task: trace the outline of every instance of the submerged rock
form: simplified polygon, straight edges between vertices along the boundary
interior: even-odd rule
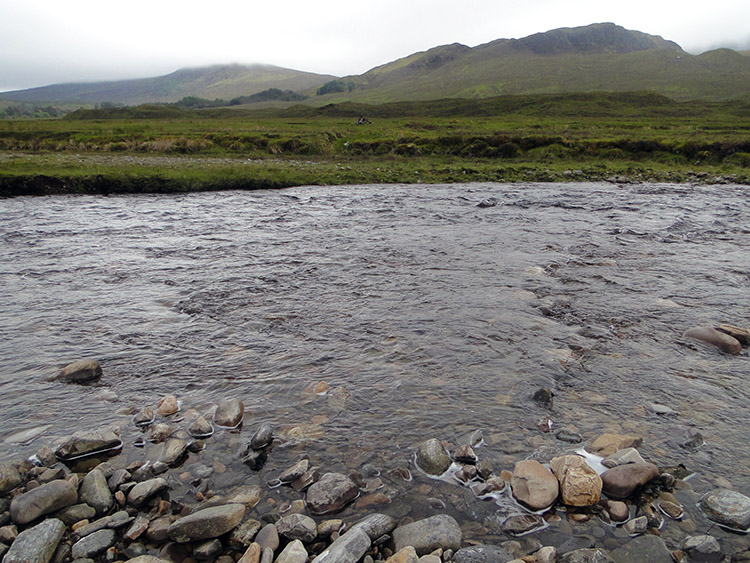
[[[67,365],[61,370],[55,378],[55,380],[72,383],[86,383],[98,380],[102,375],[102,369],[98,361],[94,360],[80,360]]]
[[[107,429],[99,429],[101,430],[76,432],[55,450],[55,455],[59,458],[65,461],[74,459],[102,452],[114,451],[122,447],[122,442],[119,436],[111,430]]]
[[[690,329],[683,333],[683,337],[697,340],[715,347],[728,354],[736,355],[741,354],[742,346],[738,340],[725,332],[713,328],[703,327],[697,327]]]
[[[437,549],[447,549],[456,550],[460,548],[462,537],[461,529],[454,518],[445,514],[441,514],[400,526],[393,531],[392,536],[395,552],[407,546],[413,546],[419,555],[429,554]]]
[[[674,563],[670,552],[662,539],[654,535],[648,534],[636,538],[611,552],[609,557],[617,563]]]
[[[526,460],[516,463],[511,480],[511,486],[514,498],[534,511],[550,507],[557,499],[559,492],[558,480],[552,473],[536,460]]]
[[[623,435],[611,433],[606,433],[599,436],[586,446],[586,451],[603,457],[607,457],[622,449],[631,448],[637,448],[642,442],[642,438],[628,435]]]
[[[311,518],[303,514],[290,514],[283,517],[275,524],[278,534],[290,540],[299,540],[305,543],[310,543],[316,539],[317,535],[317,523]]]
[[[516,558],[501,547],[492,545],[478,545],[463,548],[458,550],[454,555],[451,561],[454,563],[508,563]]]
[[[22,482],[22,478],[16,463],[12,462],[0,463],[0,494],[4,494],[18,487]]]
[[[437,476],[441,475],[447,471],[452,462],[450,457],[439,440],[433,438],[420,443],[417,447],[416,458],[416,462],[419,467],[428,474]]]
[[[327,473],[322,476],[320,480],[309,487],[306,494],[306,502],[311,513],[319,515],[338,512],[358,496],[359,490],[357,486],[348,476],[337,473]]]
[[[726,324],[722,324],[718,326],[717,325],[716,329],[727,334],[731,336],[744,345],[750,345],[750,331],[746,328],[739,327],[734,325]]]
[[[647,463],[641,456],[637,449],[633,448],[624,448],[607,457],[601,462],[604,467],[611,468],[621,465],[633,463]]]
[[[262,425],[253,435],[250,442],[250,447],[254,450],[259,450],[268,447],[273,441],[273,428],[267,423]]]
[[[189,426],[188,432],[195,438],[206,438],[211,436],[214,432],[213,426],[202,416],[200,416]]]
[[[700,506],[708,518],[721,525],[737,530],[748,530],[750,527],[750,498],[738,492],[727,489],[718,489],[708,493],[701,499]]]
[[[371,545],[371,538],[361,529],[352,529],[338,538],[324,551],[314,559],[312,563],[349,563],[353,561],[359,561]]]
[[[179,403],[177,399],[174,395],[169,395],[164,397],[158,402],[157,407],[157,413],[161,416],[166,416],[171,415],[179,411]]]
[[[308,556],[308,554],[302,542],[298,540],[295,540],[286,545],[286,546],[278,556],[274,563],[306,563]]]
[[[214,423],[219,426],[232,429],[237,427],[241,424],[245,411],[243,402],[236,399],[231,399],[220,402],[214,416]]]

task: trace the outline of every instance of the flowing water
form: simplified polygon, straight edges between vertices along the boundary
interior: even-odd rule
[[[643,436],[642,455],[662,467],[682,463],[697,474],[691,482],[699,493],[726,481],[750,495],[750,449],[746,426],[750,413],[750,364],[747,351],[733,357],[680,337],[687,328],[725,323],[750,326],[750,192],[743,186],[564,184],[471,185],[306,187],[274,191],[118,196],[62,196],[0,200],[0,458],[24,456],[79,429],[119,423],[127,447],[137,433],[129,422],[134,410],[173,393],[188,407],[204,413],[221,398],[240,397],[248,410],[243,431],[215,436],[216,455],[241,473],[233,453],[262,421],[273,424],[281,441],[256,481],[272,477],[304,452],[317,467],[349,471],[368,463],[383,470],[412,466],[413,445],[430,436],[456,443],[476,428],[483,431],[484,444],[476,451],[500,470],[530,456],[544,462],[575,447],[554,437],[563,428],[590,438],[609,430]],[[480,536],[493,530],[464,489],[417,474],[413,482],[383,479],[393,504],[381,509],[425,514],[442,501],[465,522],[485,519]],[[47,381],[65,363],[88,357],[100,359],[105,374],[100,382],[87,386]],[[555,392],[552,407],[536,404],[531,395],[542,386]],[[479,208],[476,204],[489,196],[499,199],[497,207]],[[331,386],[325,396],[310,391],[320,380]],[[537,428],[544,416],[553,422],[552,433]],[[695,432],[702,434],[705,445],[686,444]],[[675,411],[656,415],[654,403]]]

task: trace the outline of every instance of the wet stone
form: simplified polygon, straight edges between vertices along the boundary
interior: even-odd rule
[[[98,361],[94,360],[82,360],[66,365],[56,376],[56,380],[71,383],[86,383],[98,380],[102,375],[102,368]]]
[[[305,543],[311,543],[317,538],[317,526],[314,520],[308,516],[301,514],[291,514],[281,518],[275,525],[279,535],[291,540],[299,540]]]
[[[16,488],[22,483],[22,479],[16,463],[12,462],[0,463],[0,494],[4,494]]]
[[[504,532],[514,535],[521,535],[543,527],[547,524],[541,516],[534,514],[519,514],[509,516],[503,524],[502,528]]]
[[[473,449],[470,445],[463,445],[455,449],[454,455],[454,460],[460,463],[473,464],[477,463],[478,459]]]
[[[605,550],[597,548],[586,548],[569,552],[562,555],[558,558],[558,563],[613,563],[612,559]]]
[[[328,548],[313,560],[313,563],[349,563],[353,561],[359,561],[371,545],[371,539],[360,527],[349,531],[335,540]]]
[[[125,469],[119,469],[114,471],[107,481],[107,484],[111,492],[112,491],[117,491],[120,487],[131,479],[131,473]]]
[[[308,471],[309,465],[309,459],[303,459],[290,468],[286,470],[279,475],[279,479],[281,483],[291,483],[301,477],[304,473]]]
[[[65,532],[65,524],[58,519],[50,518],[20,533],[2,559],[4,563],[46,563],[51,560]]]
[[[483,480],[487,480],[491,476],[493,469],[491,462],[488,458],[484,458],[476,464],[478,474]]]
[[[80,487],[79,496],[80,501],[94,508],[97,514],[101,515],[111,508],[113,501],[113,497],[103,473],[98,469],[93,469],[84,477]]]
[[[722,563],[724,556],[720,544],[714,537],[707,535],[700,535],[689,537],[684,539],[681,545],[681,549],[688,555],[688,558],[691,563]]]
[[[266,524],[258,533],[255,540],[261,547],[264,552],[266,548],[275,551],[279,546],[279,539],[278,532],[274,524]]]
[[[177,399],[174,395],[169,395],[164,397],[158,402],[157,407],[157,414],[161,416],[166,416],[171,415],[179,411],[179,403]]]
[[[602,488],[602,481],[598,474],[591,468],[581,456],[575,455],[568,455],[554,458],[550,462],[551,469],[559,482],[561,495],[563,503],[567,505],[581,507],[596,504],[600,499]]]
[[[259,471],[264,466],[268,459],[268,454],[266,450],[254,450],[248,447],[248,449],[241,459],[241,461],[253,471]]]
[[[100,452],[113,451],[122,446],[122,442],[119,436],[111,430],[105,429],[100,430],[76,432],[61,445],[57,449],[55,453],[58,458],[65,460],[70,460]]]
[[[441,514],[397,527],[392,534],[395,550],[397,551],[409,545],[413,546],[419,555],[427,554],[439,548],[457,550],[461,546],[462,532],[456,520],[449,515]]]
[[[138,507],[142,505],[150,499],[168,488],[167,480],[161,477],[156,478],[141,482],[132,487],[127,496],[127,500],[130,505]]]
[[[214,423],[218,426],[231,429],[237,427],[241,424],[245,411],[243,402],[236,399],[231,399],[220,402],[214,416]]]
[[[452,463],[450,457],[439,440],[433,438],[421,443],[417,446],[416,459],[416,463],[422,470],[431,475],[441,475],[446,472]]]
[[[359,490],[355,483],[348,477],[339,473],[326,473],[319,481],[310,486],[306,494],[306,502],[311,513],[316,514],[325,514],[338,512],[358,496]]]
[[[608,468],[612,468],[621,465],[632,463],[638,463],[645,464],[646,462],[641,456],[637,449],[633,448],[627,448],[620,450],[602,460],[602,465]]]
[[[222,550],[222,546],[221,541],[217,539],[214,539],[200,544],[193,549],[193,558],[199,561],[204,561],[211,560],[217,556]]]
[[[25,524],[33,521],[42,516],[76,503],[78,499],[76,488],[69,480],[57,480],[38,487],[13,499],[10,506],[10,515],[13,521],[19,524]]]
[[[750,345],[750,332],[747,328],[739,327],[734,325],[726,324],[720,324],[716,329],[727,334],[731,336],[744,345]]]
[[[635,562],[644,563],[672,563],[672,559],[671,554],[662,539],[653,535],[647,534],[638,537],[611,552],[610,557],[617,563],[631,563]]]
[[[546,388],[540,388],[533,394],[532,399],[539,405],[548,408],[552,408],[554,393],[550,389]]]
[[[164,444],[163,449],[158,461],[169,466],[176,465],[183,459],[186,454],[188,444],[183,440],[176,438],[169,438]]]
[[[742,350],[742,346],[738,340],[726,333],[716,329],[707,327],[696,327],[690,329],[683,333],[683,337],[700,341],[704,343],[717,348],[726,354],[736,355],[740,354]]]
[[[516,558],[501,547],[492,545],[478,545],[463,548],[458,550],[454,555],[451,561],[454,563],[508,563]]]
[[[533,510],[545,509],[555,502],[559,493],[559,486],[557,478],[547,469],[536,460],[525,460],[516,463],[511,481],[511,486],[514,498]]]
[[[263,424],[253,435],[250,442],[250,447],[254,450],[259,450],[268,447],[273,441],[273,428],[268,424]]]
[[[200,416],[191,424],[188,431],[192,437],[197,438],[206,438],[211,436],[214,432],[213,426],[207,421],[204,417]]]
[[[624,499],[630,496],[639,488],[658,476],[658,469],[655,465],[648,463],[643,464],[639,463],[622,465],[617,466],[604,472],[601,476],[603,484],[603,491],[607,496],[617,499]]]
[[[368,516],[354,524],[349,530],[361,529],[373,541],[380,537],[390,533],[396,528],[398,523],[395,518],[389,515],[379,513],[375,513]]]
[[[626,448],[636,448],[642,443],[642,439],[634,436],[609,433],[605,433],[593,440],[590,444],[586,446],[586,451],[604,457],[608,457],[616,452]]]
[[[566,429],[562,429],[555,433],[555,436],[557,440],[569,443],[579,443],[583,441],[583,439],[581,435],[575,432]]]
[[[114,545],[116,538],[116,534],[114,530],[110,529],[104,529],[93,533],[81,539],[73,545],[72,552],[72,557],[75,559],[93,557],[107,550],[110,546]]]
[[[719,489],[710,492],[703,497],[700,503],[701,508],[708,518],[721,525],[737,530],[747,530],[750,526],[750,498],[738,492],[727,489]]]
[[[89,520],[95,517],[96,513],[95,509],[86,504],[80,503],[82,504],[77,504],[61,509],[54,515],[63,521],[66,525],[70,526],[77,522],[85,519]]]
[[[144,407],[132,418],[133,422],[135,426],[144,427],[148,426],[154,422],[155,418],[155,414],[153,410],[148,407]]]
[[[228,543],[231,548],[238,550],[245,550],[250,546],[261,527],[260,521],[253,519],[248,519],[232,531],[228,539]]]
[[[294,540],[287,545],[278,556],[275,563],[306,563],[308,556],[308,554],[302,542],[298,540]]]
[[[645,516],[640,516],[630,520],[624,524],[623,528],[627,534],[632,536],[644,533],[648,527],[648,518]]]
[[[230,531],[239,525],[245,513],[245,506],[240,504],[231,504],[206,508],[179,519],[170,526],[169,531],[170,538],[177,542],[181,543],[218,537]]]

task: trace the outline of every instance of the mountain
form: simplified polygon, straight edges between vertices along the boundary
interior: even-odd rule
[[[437,47],[372,69],[361,75],[340,79],[355,86],[351,92],[330,95],[307,102],[318,104],[345,101],[376,103],[399,100],[421,100],[456,97],[482,98],[504,95],[605,91],[651,91],[679,99],[723,99],[746,95],[750,88],[750,58],[728,49],[721,49],[696,56],[683,51],[679,45],[660,37],[626,29],[611,23],[601,23],[583,27],[558,29],[518,39],[501,39],[472,48],[458,44]]]
[[[688,54],[677,44],[657,36],[626,29],[613,23],[598,23],[582,27],[557,29],[518,39],[500,39],[474,47],[454,43],[433,48],[376,67],[361,75],[340,78],[263,65],[244,66],[234,65],[179,70],[166,76],[135,80],[86,84],[65,84],[1,94],[0,99],[40,103],[100,103],[105,101],[131,105],[158,102],[173,102],[185,97],[228,100],[272,89],[299,91],[311,97],[303,103],[316,106],[347,101],[368,104],[401,101],[418,101],[451,98],[484,98],[506,95],[551,94],[575,92],[653,92],[678,100],[721,100],[749,96],[750,82],[750,52],[718,49],[698,55]],[[268,102],[277,105],[289,105],[294,102]]]
[[[107,102],[130,105],[147,103],[174,102],[188,96],[210,99],[220,98],[227,100],[241,96],[247,96],[273,88],[284,90],[304,90],[334,79],[334,76],[316,74],[267,65],[239,65],[235,64],[183,69],[164,76],[140,79],[106,82],[61,84],[4,93],[0,94],[0,100],[6,100],[36,103],[76,103],[89,104]]]

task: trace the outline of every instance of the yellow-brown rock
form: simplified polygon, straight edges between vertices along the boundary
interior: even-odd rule
[[[564,504],[578,507],[594,505],[600,500],[602,488],[602,481],[597,472],[588,465],[583,457],[576,455],[567,455],[551,459],[550,466],[552,471],[559,481],[561,498]]]

